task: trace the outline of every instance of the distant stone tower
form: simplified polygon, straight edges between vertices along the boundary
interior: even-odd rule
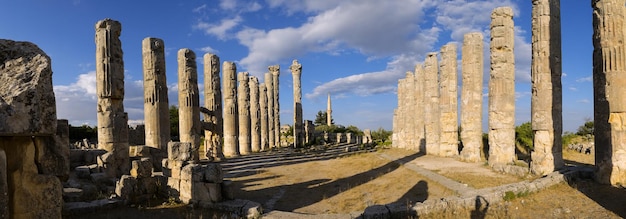
[[[326,114],[327,112],[327,119],[326,117],[327,121],[325,122],[327,122],[327,126],[331,126],[332,124],[332,113],[331,100],[330,93],[328,93],[327,105],[327,109]]]

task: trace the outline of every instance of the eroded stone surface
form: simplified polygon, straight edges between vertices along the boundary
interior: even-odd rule
[[[252,152],[259,152],[261,149],[261,138],[260,121],[261,117],[260,113],[259,94],[259,85],[258,78],[254,76],[250,76],[249,80],[250,96],[250,132],[251,138],[250,136],[251,148]]]
[[[438,86],[439,82],[437,53],[428,53],[424,65],[424,75],[425,85],[424,89],[425,97],[424,103],[426,108],[425,111],[425,135],[426,143],[425,152],[426,154],[439,155],[440,131],[440,125],[439,94],[439,88]]]
[[[457,45],[450,43],[445,45],[441,48],[440,79],[440,96],[439,100],[440,112],[440,127],[441,131],[440,136],[440,145],[439,156],[450,157],[458,155],[458,134],[457,89],[458,84],[457,79]]]
[[[531,70],[532,80],[531,119],[534,136],[533,141],[534,148],[531,154],[532,161],[530,165],[533,173],[540,175],[546,175],[564,166],[564,162],[562,158],[562,145],[561,141],[562,129],[562,120],[561,49],[560,4],[560,0],[533,0],[532,23],[533,26],[532,31],[532,63]]]
[[[302,147],[305,139],[303,123],[302,106],[302,91],[301,84],[302,66],[297,60],[293,60],[290,68],[293,78],[293,87],[294,109],[294,121],[293,132],[295,137],[294,144],[295,147]]]
[[[223,90],[224,106],[223,123],[224,141],[223,152],[225,156],[239,156],[238,139],[238,118],[237,95],[236,66],[234,62],[223,62],[223,81],[222,85],[224,86]]]
[[[462,81],[461,106],[461,140],[463,147],[461,154],[461,159],[470,162],[478,162],[481,160],[480,153],[480,149],[482,145],[483,94],[483,71],[484,67],[483,54],[483,37],[482,33],[476,32],[465,34],[462,49]]]
[[[194,52],[187,48],[178,50],[178,83],[179,119],[179,133],[181,142],[189,142],[194,149],[193,160],[198,160],[201,136],[200,134],[201,130],[200,118],[199,99],[198,81],[196,61],[196,56]]]
[[[250,105],[250,95],[249,80],[249,76],[248,72],[239,72],[238,77],[238,87],[237,91],[238,103],[238,121],[239,137],[238,135],[239,152],[241,155],[250,154],[251,152],[251,132]]]
[[[268,73],[270,72],[264,74],[264,81],[266,89],[267,94],[268,120],[268,142],[269,148],[273,148],[277,146],[275,139],[276,138],[275,134],[275,130],[278,129],[278,125],[277,127],[274,120],[275,115],[274,108],[274,86],[273,77],[272,73]]]
[[[223,158],[222,148],[223,130],[223,120],[222,97],[220,81],[220,61],[218,55],[207,53],[204,57],[204,104],[209,113],[204,113],[204,121],[209,127],[204,130],[204,149],[205,149],[204,153],[207,158],[211,159],[219,159]]]
[[[170,125],[168,92],[166,76],[164,44],[163,40],[155,38],[145,38],[142,43],[143,66],[144,86],[144,106],[145,140],[146,145],[160,149],[165,149],[170,139]]]
[[[280,115],[279,92],[279,84],[280,66],[278,65],[274,65],[268,67],[269,72],[272,74],[273,88],[273,105],[274,133],[274,145],[277,147],[281,146],[280,141]]]
[[[491,37],[490,50],[491,70],[489,84],[489,155],[488,161],[490,165],[512,163],[515,158],[515,132],[514,128],[515,116],[515,84],[514,33],[513,10],[509,7],[500,7],[493,10],[491,17]]]

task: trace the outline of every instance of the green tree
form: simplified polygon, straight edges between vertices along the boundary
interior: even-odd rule
[[[358,135],[363,135],[363,132],[357,127],[352,125],[348,125],[350,126],[346,127],[345,131],[351,133]]]
[[[373,142],[379,142],[381,143],[387,141],[393,133],[392,131],[385,130],[384,128],[380,127],[378,129],[371,132]]]
[[[532,129],[531,122],[527,122],[515,127],[515,139],[517,144],[526,148],[531,149],[533,148],[533,134]]]
[[[586,120],[586,122],[578,128],[577,132],[576,133],[577,135],[582,136],[594,135],[594,122],[589,120]]]
[[[175,105],[171,105],[169,109],[170,122],[170,126],[171,138],[173,141],[178,141],[179,139],[179,109]]]
[[[319,111],[318,112],[314,121],[314,124],[317,126],[323,125],[327,125],[327,112]],[[333,119],[331,117],[331,125],[334,124],[335,124]]]
[[[289,125],[286,125],[289,127],[287,131],[288,132],[282,133],[281,134],[286,137],[293,136],[293,126]]]
[[[87,125],[77,126],[72,126],[70,123],[69,128],[69,139],[72,141],[79,141],[83,139],[88,139],[90,140],[97,139],[97,126],[91,127]]]

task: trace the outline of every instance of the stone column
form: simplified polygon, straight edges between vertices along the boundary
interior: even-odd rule
[[[204,129],[204,145],[206,157],[210,159],[220,159],[224,156],[222,152],[223,126],[223,120],[222,97],[220,81],[220,61],[218,55],[206,53],[204,57],[204,104],[209,113],[204,115],[204,122],[210,125],[209,129]]]
[[[479,32],[464,34],[464,39],[462,49],[462,74],[461,113],[461,140],[463,147],[461,154],[461,159],[468,162],[477,162],[481,161],[481,157],[480,152],[482,144],[482,123],[483,95],[482,91],[483,83],[483,71],[484,67],[483,54],[483,35]]]
[[[421,152],[425,152],[425,132],[424,128],[425,122],[425,103],[424,99],[425,93],[424,94],[425,80],[425,76],[423,67],[422,63],[415,66],[414,81],[414,88],[413,97],[414,103],[413,110],[414,118],[413,116],[415,137],[414,142],[415,145],[413,147],[415,151]],[[371,143],[371,133],[369,136],[369,141],[365,143]]]
[[[238,104],[238,126],[239,130],[238,134],[239,146],[239,153],[242,155],[251,154],[251,144],[250,137],[251,139],[250,112],[250,95],[249,80],[249,76],[248,72],[238,72],[238,86],[237,90]]]
[[[393,147],[398,148],[406,148],[406,143],[405,128],[406,122],[404,117],[405,115],[405,108],[406,104],[405,99],[406,94],[407,96],[405,86],[406,88],[406,77],[398,80],[397,96],[398,100],[398,104],[396,112],[396,117],[397,117],[396,121],[397,123],[395,127],[393,133],[397,133],[396,140],[392,142]]]
[[[259,152],[261,149],[261,133],[260,124],[261,120],[259,98],[259,83],[258,78],[254,76],[249,76],[250,100],[250,120],[251,148],[252,152]]]
[[[416,104],[415,98],[414,93],[415,95],[415,80],[414,73],[410,71],[406,71],[405,86],[404,90],[405,94],[404,107],[404,119],[405,127],[404,131],[405,135],[405,148],[411,150],[416,150],[415,120],[415,116],[416,117],[414,109],[416,108],[415,104]]]
[[[514,33],[513,10],[509,7],[500,7],[493,10],[492,14],[490,51],[491,51],[491,74],[489,82],[489,155],[488,162],[490,165],[501,164],[509,164],[513,162],[515,158],[515,131],[514,127],[515,117],[515,86],[514,82],[515,74],[514,45]]]
[[[145,135],[145,145],[166,151],[167,144],[170,140],[170,125],[169,110],[168,91],[166,77],[164,42],[160,39],[147,37],[143,40],[142,45],[144,84],[144,101]]]
[[[592,0],[593,14],[593,26],[594,30],[593,39],[594,50],[593,55],[594,109],[595,154],[596,180],[602,183],[622,186],[626,185],[626,103],[626,82],[624,78],[626,74],[625,33],[625,0]]]
[[[280,115],[279,92],[279,81],[280,69],[279,65],[273,65],[275,66],[270,66],[268,67],[269,71],[272,75],[273,85],[273,94],[274,102],[273,100],[274,112],[274,134],[275,146],[279,147],[281,146],[280,141],[281,143],[280,136]]]
[[[326,116],[327,116],[326,120],[326,124],[329,128],[332,124],[332,111],[331,98],[330,93],[328,93],[327,104]]]
[[[269,148],[272,148],[277,147],[275,139],[275,130],[279,128],[275,126],[274,117],[275,117],[274,112],[274,90],[273,77],[272,73],[265,73],[264,78],[264,82],[266,87],[268,114],[268,144]]]
[[[229,156],[231,157],[239,155],[238,140],[238,117],[237,96],[236,65],[232,62],[223,62],[223,72],[222,79],[224,103],[223,125],[224,143],[223,152],[225,156]]]
[[[458,156],[458,111],[457,88],[458,84],[457,80],[457,48],[456,44],[450,43],[445,45],[441,48],[440,85],[440,108],[441,112],[440,121],[441,134],[440,139],[440,156],[449,157]]]
[[[562,145],[561,141],[562,131],[562,92],[561,77],[562,73],[561,62],[560,0],[533,0],[532,23],[532,66],[531,70],[532,80],[532,118],[531,122],[534,136],[533,141],[534,148],[531,153],[531,170],[534,174],[541,175],[546,175],[564,166],[564,162],[562,156]]]
[[[268,102],[266,85],[263,83],[264,84],[259,84],[259,96],[260,116],[260,120],[261,142],[261,150],[265,150],[269,149],[269,138],[268,133],[269,135],[268,116]]]
[[[425,86],[424,89],[425,121],[426,154],[439,155],[440,131],[439,91],[439,82],[437,53],[428,53],[424,65],[424,82]]]
[[[187,142],[191,143],[193,151],[191,160],[199,160],[199,150],[201,137],[200,133],[201,131],[199,102],[199,96],[197,75],[196,56],[192,50],[185,48],[178,50],[178,90],[179,112],[179,128],[180,142]]]
[[[98,22],[95,27],[96,57],[97,99],[98,139],[98,148],[106,150],[112,156],[107,156],[106,171],[107,175],[113,177],[118,177],[124,174],[128,174],[130,170],[128,134],[128,117],[124,110],[123,102],[124,94],[124,71],[123,54],[121,44],[119,37],[121,33],[121,24],[117,21],[106,19]]]
[[[304,142],[304,131],[302,113],[302,101],[301,80],[301,76],[302,66],[297,60],[293,60],[292,64],[290,68],[293,78],[293,87],[294,109],[294,125],[293,129],[294,137],[294,147],[302,147]]]

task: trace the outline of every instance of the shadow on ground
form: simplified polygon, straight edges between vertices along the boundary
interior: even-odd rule
[[[278,194],[283,193],[287,198],[283,198],[274,201],[273,206],[263,206],[272,210],[291,211],[308,206],[337,195],[348,190],[376,179],[399,168],[403,164],[424,155],[419,153],[416,153],[411,155],[389,162],[379,167],[347,177],[332,181],[329,179],[320,179],[288,185],[283,185],[251,191],[246,191],[246,199],[256,200],[262,203],[267,203],[259,200],[270,200],[275,197],[268,197],[267,194]],[[424,201],[428,196],[428,185],[424,180],[415,185],[402,197],[397,202],[418,201]],[[267,163],[257,163],[253,167],[255,168],[286,165],[297,163],[330,159],[329,156],[290,159],[286,162],[279,162],[275,163],[270,159],[263,160]],[[240,187],[244,185],[243,183],[236,181],[235,184]],[[232,169],[244,170],[240,168],[236,167]],[[251,179],[245,182],[248,183],[253,182]],[[316,171],[314,170],[305,170],[308,171]],[[255,159],[258,162],[261,160]]]

